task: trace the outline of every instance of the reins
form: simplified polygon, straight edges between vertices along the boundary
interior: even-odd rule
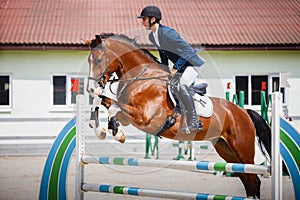
[[[109,87],[111,93],[117,96],[118,99],[123,93],[127,87],[135,81],[145,80],[158,79],[163,80],[161,81],[165,81],[169,80],[164,78],[167,78],[171,75],[167,75],[150,77],[141,78],[140,76],[142,76],[147,70],[155,61],[153,60],[151,60],[144,68],[141,72],[138,73],[136,77],[132,78],[124,79],[115,79],[115,77],[114,76],[112,80],[106,80],[106,82],[111,82],[111,83]],[[107,54],[107,50],[105,42],[103,40],[103,46],[104,46],[101,50],[106,52],[106,57],[105,62],[106,60],[105,67],[106,67],[105,70],[101,76],[97,78],[92,77],[88,77],[88,79],[96,81],[99,85],[100,87],[104,88],[106,84],[104,82],[105,79],[107,74],[111,75],[111,73],[109,70],[109,62]],[[125,84],[121,89],[118,94],[114,93],[111,88],[113,83],[115,83],[116,82],[125,82]],[[119,66],[117,67],[122,67],[122,63],[118,60],[119,62]]]
[[[168,80],[164,78],[167,78],[171,75],[165,75],[163,76],[157,76],[153,77],[141,78],[137,77],[123,80],[124,79],[118,79],[114,77],[112,78],[114,79],[110,80],[106,81],[111,83],[109,87],[111,93],[118,96],[118,97],[121,96],[112,91],[112,87],[111,89],[113,83],[118,82],[131,82],[129,83],[128,83],[126,87],[135,81],[148,80],[154,79],[158,79],[163,81],[167,81]]]
[[[142,76],[151,65],[152,64],[154,63],[153,59],[151,62],[147,64],[145,68],[134,78],[122,80],[119,80],[119,82],[125,82],[127,83],[123,86],[118,94],[114,94],[118,96],[116,97],[119,98],[128,86],[134,82],[135,81],[142,80],[159,79],[165,78],[169,76],[169,75],[154,77],[140,78],[140,76]],[[111,92],[113,91],[110,88]]]
[[[163,76],[158,76],[143,78],[134,78],[122,80],[113,78],[115,79],[111,80],[106,81],[108,82],[125,82],[139,80],[143,80],[158,79],[162,79],[163,81],[167,81],[162,78],[166,78],[170,76],[171,75],[165,75]]]

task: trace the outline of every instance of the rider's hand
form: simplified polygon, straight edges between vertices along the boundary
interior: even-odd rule
[[[171,74],[174,74],[178,72],[179,71],[175,68],[174,70],[173,66],[170,70]]]

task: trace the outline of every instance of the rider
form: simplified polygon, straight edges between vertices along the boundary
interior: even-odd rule
[[[181,74],[180,79],[179,93],[177,97],[180,102],[180,106],[184,115],[186,118],[186,126],[181,128],[182,131],[187,131],[202,130],[202,122],[198,119],[193,99],[189,91],[189,86],[191,86],[197,77],[200,72],[200,68],[205,62],[199,57],[194,49],[173,29],[163,25],[159,23],[162,18],[161,10],[155,6],[146,6],[138,17],[142,19],[141,21],[143,25],[146,29],[151,31],[149,35],[149,39],[155,46],[159,52],[162,64],[169,66],[168,65],[168,59],[174,64],[173,68]]]

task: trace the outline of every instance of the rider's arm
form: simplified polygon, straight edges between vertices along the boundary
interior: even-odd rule
[[[199,57],[195,51],[186,41],[182,39],[178,33],[173,29],[169,29],[167,34],[166,35],[167,38],[171,44],[172,48],[177,55],[179,55],[179,58],[175,64],[174,62],[174,65],[178,71],[181,71],[187,62],[189,62],[194,65],[196,66],[200,66],[203,65],[204,61]]]
[[[168,59],[166,55],[166,54],[163,53],[162,50],[158,50],[160,55],[161,63],[164,65],[168,66]]]

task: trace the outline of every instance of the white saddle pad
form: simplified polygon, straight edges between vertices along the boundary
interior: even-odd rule
[[[208,117],[207,118],[211,116],[213,112],[213,106],[212,102],[210,98],[206,96],[202,96],[196,93],[195,93],[193,97],[195,105],[195,107],[197,115],[204,117]],[[176,106],[176,102],[171,92],[170,93],[170,89],[168,89],[168,92],[171,99],[174,105]]]
[[[213,106],[212,102],[210,98],[206,96],[200,96],[199,94],[195,94],[193,97],[195,105],[195,110],[196,108],[197,115],[199,115],[203,117],[210,117],[212,115],[213,111]]]

